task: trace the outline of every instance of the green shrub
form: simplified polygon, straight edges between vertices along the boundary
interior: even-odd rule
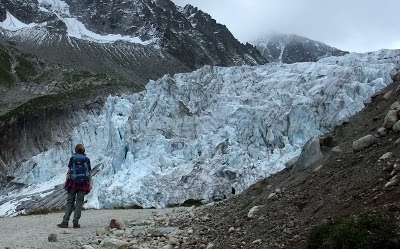
[[[32,210],[22,215],[40,215],[45,214],[54,213],[62,211],[66,210],[65,209],[65,207],[61,208],[54,207],[50,208],[43,208]]]
[[[144,209],[143,207],[137,204],[131,204],[133,205],[125,206],[117,206],[113,208],[115,209]]]
[[[17,56],[18,63],[15,68],[16,73],[21,81],[24,82],[28,81],[29,79],[37,74],[36,70],[34,66],[30,61],[26,59],[22,56]]]
[[[399,237],[396,232],[396,220],[394,216],[388,213],[375,211],[360,214],[356,216],[347,216],[336,218],[324,224],[316,226],[311,230],[307,238],[306,247],[308,249],[346,249],[389,249],[400,248]]]
[[[334,145],[334,139],[331,135],[328,135],[320,137],[320,145],[326,147],[333,147]]]
[[[189,199],[185,201],[180,205],[184,207],[197,206],[201,206],[202,204],[202,200],[193,199]]]

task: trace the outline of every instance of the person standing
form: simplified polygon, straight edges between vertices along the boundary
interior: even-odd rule
[[[86,156],[85,151],[83,144],[77,144],[75,148],[75,154],[70,158],[68,166],[68,170],[66,176],[66,181],[64,187],[67,192],[68,192],[67,197],[66,209],[61,223],[56,226],[63,228],[67,228],[74,206],[75,205],[73,220],[73,228],[80,228],[79,220],[81,217],[81,213],[84,202],[84,196],[89,193],[91,188],[90,183],[90,174],[91,170],[90,159]]]

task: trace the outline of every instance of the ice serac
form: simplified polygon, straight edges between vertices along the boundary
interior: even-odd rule
[[[161,207],[174,203],[179,203],[190,198],[203,199],[230,193],[232,186],[239,192],[256,181],[284,168],[284,163],[299,155],[303,146],[311,137],[321,134],[363,108],[365,100],[391,82],[390,72],[400,61],[400,50],[383,50],[375,52],[362,54],[353,53],[340,57],[331,57],[308,63],[282,64],[275,63],[253,67],[247,66],[226,68],[206,66],[194,72],[185,74],[167,75],[156,81],[149,81],[144,92],[123,96],[109,96],[100,115],[92,115],[74,130],[70,140],[63,142],[23,163],[15,173],[15,182],[28,184],[31,192],[35,185],[47,185],[49,190],[65,172],[65,166],[74,145],[79,142],[84,143],[91,161],[100,170],[94,178],[94,187],[88,197],[86,206],[95,208],[137,204],[147,207]],[[16,197],[22,192],[14,192]],[[56,162],[56,167],[50,162]]]

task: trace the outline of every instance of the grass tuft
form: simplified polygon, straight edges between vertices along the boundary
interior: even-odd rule
[[[400,248],[400,238],[396,231],[397,226],[395,216],[386,212],[371,211],[354,216],[349,216],[339,217],[320,225],[314,227],[310,232],[307,238],[306,247],[308,249],[338,249],[342,248],[363,249],[389,249]]]

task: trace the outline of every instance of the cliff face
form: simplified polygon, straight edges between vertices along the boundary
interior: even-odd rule
[[[163,1],[155,1],[139,0],[103,2],[99,1],[79,1],[69,0],[70,10],[78,19],[87,24],[92,29],[104,34],[120,34],[137,36],[146,41],[154,39],[159,39],[158,43],[163,50],[167,52],[192,69],[196,69],[204,65],[219,65],[224,66],[243,65],[245,64],[254,65],[267,63],[265,59],[252,45],[244,45],[237,41],[227,28],[223,25],[219,24],[207,14],[190,5],[183,8],[177,7],[169,0]]]

